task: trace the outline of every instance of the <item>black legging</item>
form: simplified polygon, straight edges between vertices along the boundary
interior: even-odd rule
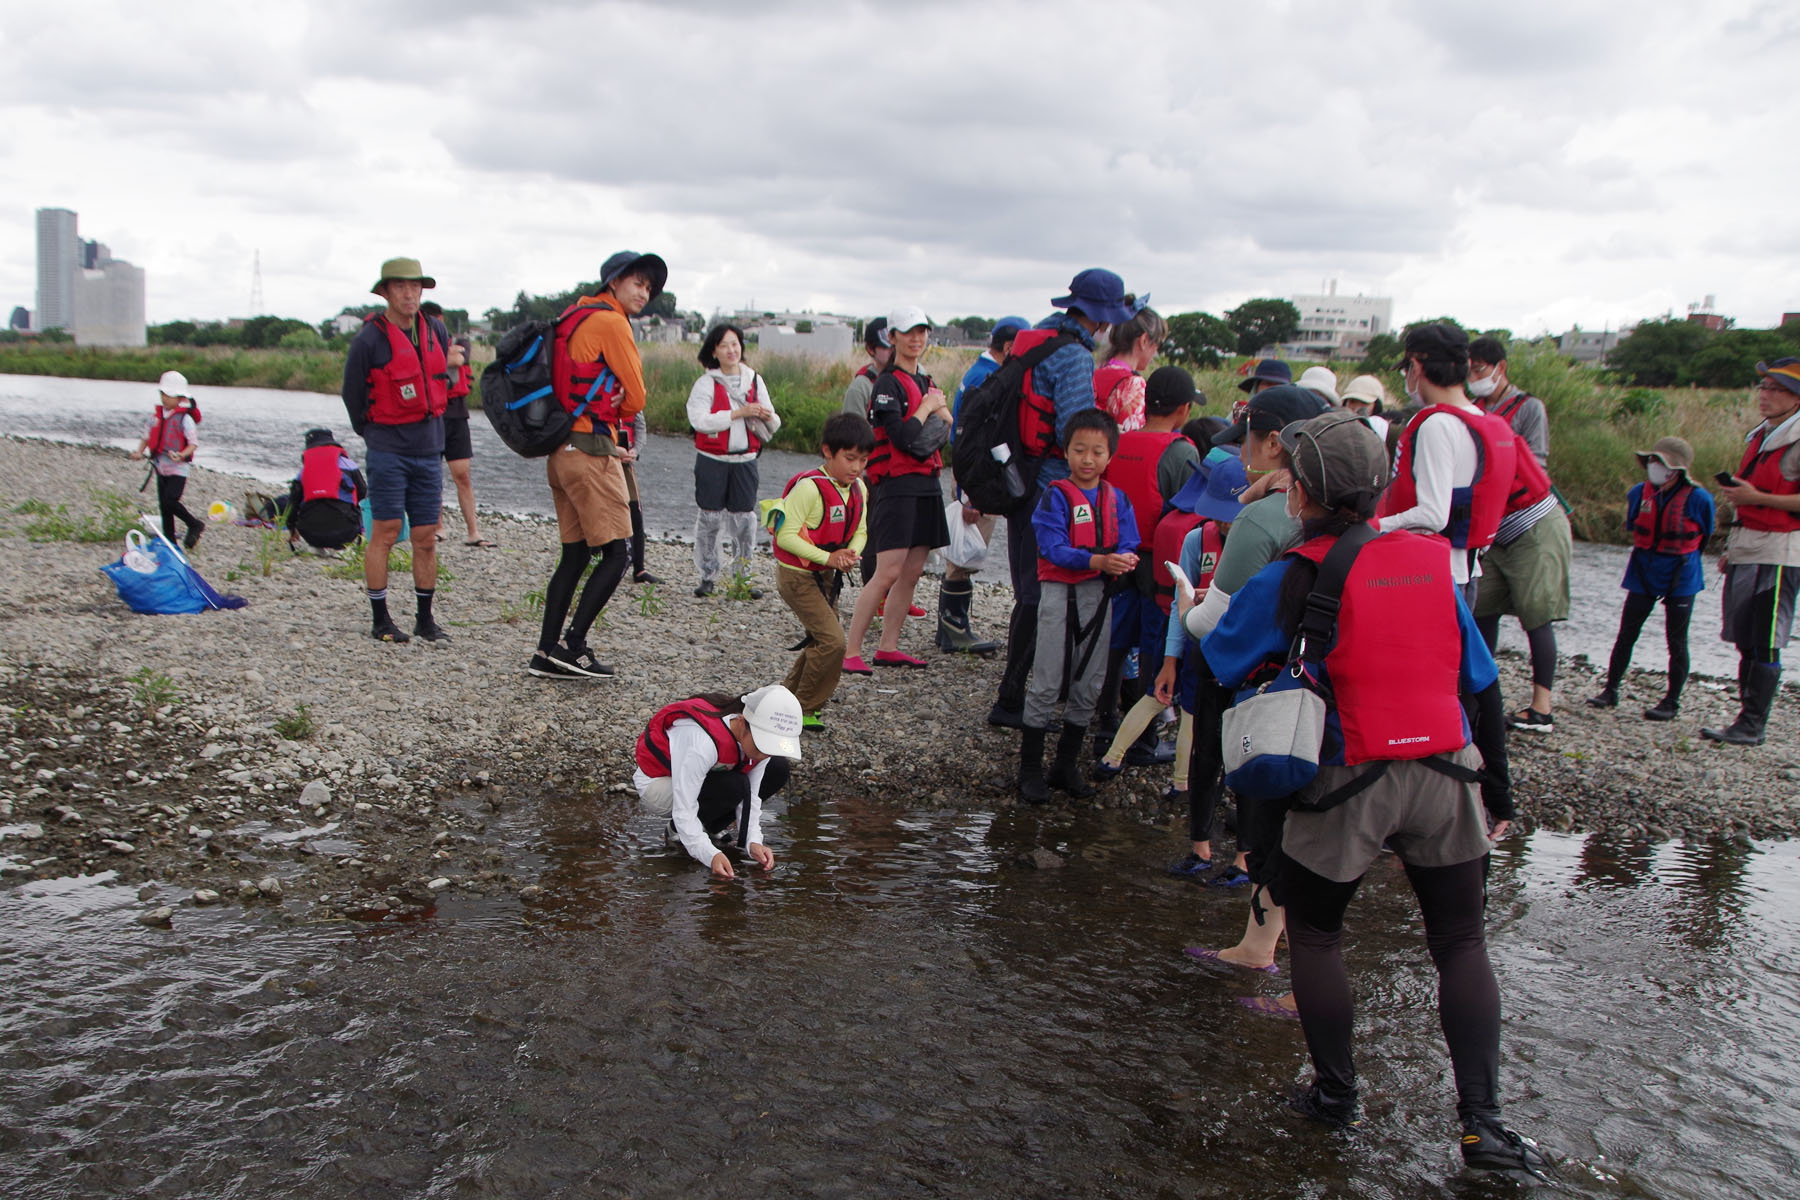
[[[629,506],[632,528],[630,543],[630,563],[634,574],[641,575],[645,570],[645,548],[646,534],[640,501],[631,500]]]
[[[1535,685],[1550,689],[1554,686],[1557,663],[1557,646],[1553,623],[1548,622],[1526,632],[1532,669],[1532,680]],[[1494,651],[1497,645],[1500,616],[1477,617],[1477,626],[1490,652]]]
[[[185,475],[159,475],[157,477],[157,493],[163,534],[172,543],[176,540],[175,521],[178,517],[185,525],[187,532],[187,546],[193,546],[204,527],[203,522],[191,514],[180,501],[188,481]]]
[[[1458,1096],[1457,1112],[1462,1119],[1498,1114],[1500,993],[1485,946],[1484,925],[1486,856],[1453,866],[1429,868],[1406,865],[1407,877],[1418,898],[1425,925],[1427,945],[1439,977],[1438,1004],[1440,1023],[1451,1055]],[[1288,860],[1284,872],[1293,990],[1318,1081],[1328,1099],[1347,1100],[1355,1095],[1356,1080],[1352,1052],[1353,1000],[1340,949],[1343,915],[1361,880],[1338,884]]]
[[[699,817],[704,831],[710,835],[717,834],[735,821],[739,822],[739,838],[748,837],[749,775],[738,771],[710,771],[702,783],[698,796]],[[777,756],[769,759],[758,791],[759,799],[766,800],[780,791],[790,779],[789,759]]]
[[[1211,841],[1218,806],[1223,794],[1223,761],[1220,731],[1224,712],[1231,704],[1233,693],[1217,683],[1203,655],[1193,648],[1189,656],[1189,667],[1199,673],[1196,689],[1188,779],[1190,841]]]
[[[629,556],[626,539],[616,539],[599,548],[600,560],[589,577],[567,631],[567,642],[570,650],[579,651],[585,644],[587,632],[621,581]],[[569,611],[575,590],[595,551],[584,542],[563,543],[561,558],[546,588],[544,614],[540,634],[539,651],[547,653],[556,650],[563,618]]]
[[[1669,658],[1669,695],[1678,698],[1690,673],[1689,630],[1694,604],[1694,595],[1661,598],[1665,611],[1666,640]],[[1617,689],[1630,663],[1633,649],[1645,622],[1656,606],[1658,597],[1628,590],[1622,613],[1619,630],[1610,658],[1606,686],[1610,689]]]

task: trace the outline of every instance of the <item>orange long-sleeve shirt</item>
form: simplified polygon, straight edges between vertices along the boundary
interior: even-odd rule
[[[646,391],[641,364],[629,320],[619,311],[600,309],[579,324],[568,340],[569,355],[576,363],[604,361],[619,381],[622,391],[618,406],[621,422],[627,424],[645,405]],[[592,432],[592,422],[584,416],[576,419],[576,432]],[[580,304],[594,304],[610,296],[603,294],[581,297]]]

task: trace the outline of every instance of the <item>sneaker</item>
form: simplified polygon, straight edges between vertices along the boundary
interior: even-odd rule
[[[546,655],[551,661],[580,677],[604,679],[612,679],[616,673],[614,668],[597,660],[590,649],[584,646],[578,649],[571,649],[560,645]]]
[[[1185,857],[1170,864],[1167,868],[1167,873],[1176,877],[1199,881],[1213,866],[1212,860],[1200,857],[1190,851]]]
[[[926,611],[916,604],[909,604],[908,613],[909,618],[920,618],[927,615]],[[885,616],[885,597],[878,605],[876,616],[880,618]]]
[[[449,644],[453,637],[433,621],[421,622],[416,621],[412,634],[413,637],[429,643],[440,644]]]
[[[1520,1171],[1542,1180],[1548,1180],[1546,1169],[1551,1164],[1533,1139],[1527,1138],[1504,1126],[1495,1117],[1478,1117],[1464,1121],[1460,1144],[1465,1165],[1482,1170]]]
[[[1510,729],[1538,733],[1550,733],[1555,731],[1553,714],[1540,712],[1528,707],[1508,716],[1507,724]]]
[[[922,669],[927,668],[929,664],[926,660],[897,651],[893,652],[882,650],[875,654],[875,665],[881,667],[903,667],[915,669]]]
[[[1666,722],[1674,720],[1679,714],[1679,705],[1677,701],[1665,696],[1657,705],[1643,712],[1644,719],[1655,722]]]
[[[1122,764],[1118,765],[1110,764],[1103,758],[1094,764],[1090,771],[1090,777],[1096,782],[1107,782],[1122,774],[1125,768]]]
[[[1586,699],[1585,703],[1589,706],[1597,708],[1613,708],[1617,706],[1619,697],[1616,689],[1611,687],[1604,687],[1599,693]]]
[[[716,586],[713,580],[703,580],[694,590],[694,594],[696,598],[703,598],[714,593]]]
[[[205,527],[197,524],[189,529],[183,543],[184,551],[191,553],[195,548],[203,535]]]
[[[580,674],[556,662],[544,654],[540,652],[533,655],[528,665],[528,673],[536,677],[557,680],[573,680],[583,678]]]
[[[1245,870],[1234,865],[1226,868],[1207,881],[1208,886],[1222,888],[1235,888],[1249,885],[1252,880]]]
[[[1291,1110],[1311,1119],[1341,1130],[1356,1129],[1362,1122],[1355,1096],[1345,1101],[1333,1100],[1325,1096],[1320,1085],[1315,1082],[1306,1089],[1295,1094],[1287,1102]]]
[[[1163,801],[1179,810],[1184,810],[1188,808],[1190,803],[1189,791],[1171,786],[1164,792]]]
[[[802,733],[810,733],[823,732],[827,728],[819,711],[803,714],[801,726]]]
[[[371,635],[373,639],[382,642],[401,644],[409,642],[410,638],[389,620],[372,626]]]
[[[873,674],[873,669],[858,655],[845,657],[842,662],[842,673],[869,676]]]
[[[659,584],[663,581],[659,577],[646,570],[637,572],[633,576],[633,584]]]

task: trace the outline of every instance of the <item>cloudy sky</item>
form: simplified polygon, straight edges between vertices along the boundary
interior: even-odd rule
[[[259,250],[266,311],[316,320],[363,299],[383,257],[413,253],[439,278],[438,300],[476,311],[592,278],[606,254],[621,247],[661,252],[683,308],[792,307],[872,314],[909,300],[937,315],[1043,313],[1076,269],[1109,265],[1166,314],[1318,289],[1393,296],[1398,320],[1441,314],[1530,334],[1679,312],[1708,292],[1742,325],[1769,325],[1800,304],[1800,208],[1790,147],[1800,120],[1800,8],[1785,0],[1517,0],[1505,5],[1437,0],[1031,3],[528,2],[291,0],[284,4],[4,0],[0,29],[0,303],[35,305],[34,209],[75,208],[82,232],[147,270],[149,320],[246,315]]]

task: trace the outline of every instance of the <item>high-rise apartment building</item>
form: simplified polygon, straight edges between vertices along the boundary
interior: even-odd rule
[[[77,213],[66,209],[44,208],[37,211],[37,265],[36,328],[40,330],[59,328],[73,331],[75,316],[75,275],[81,264],[82,249],[77,231]]]

